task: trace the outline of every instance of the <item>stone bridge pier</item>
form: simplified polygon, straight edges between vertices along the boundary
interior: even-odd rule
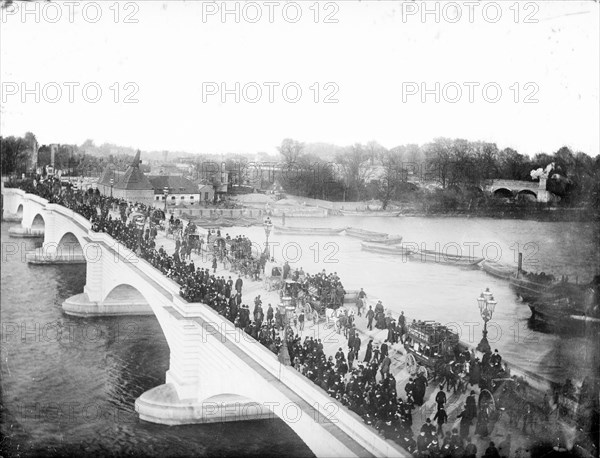
[[[18,226],[9,227],[9,237],[36,238],[43,238],[45,231],[45,221],[42,214],[45,200],[33,195],[29,195],[31,198],[31,205],[25,205],[17,199],[11,198],[9,199],[5,198],[4,207],[4,211],[7,215],[8,221],[19,221],[22,223]]]

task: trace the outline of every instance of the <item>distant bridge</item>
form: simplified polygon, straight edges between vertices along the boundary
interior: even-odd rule
[[[529,195],[535,197],[540,202],[547,202],[549,198],[549,193],[546,189],[546,180],[541,178],[539,183],[526,181],[512,180],[493,180],[490,184],[485,187],[485,190],[496,196],[515,197]]]

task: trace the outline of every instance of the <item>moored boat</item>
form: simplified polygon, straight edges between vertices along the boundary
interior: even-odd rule
[[[435,263],[465,267],[473,267],[480,263],[485,258],[478,257],[459,255],[444,253],[431,250],[419,250],[412,259],[416,261]]]
[[[339,213],[344,216],[349,216],[372,217],[395,217],[399,216],[401,212],[397,211],[382,211],[376,210],[366,211],[368,210],[362,211],[358,211],[338,210]]]
[[[573,295],[556,299],[550,299],[546,297],[541,297],[537,300],[533,301],[528,304],[532,313],[532,319],[546,323],[559,328],[566,327],[591,326],[596,326],[600,325],[600,307],[598,293],[598,277],[595,281],[587,285],[583,285],[578,294]]]
[[[327,228],[295,227],[279,226],[275,225],[274,227],[276,231],[282,234],[299,235],[338,235],[345,229],[341,228]]]
[[[520,296],[525,302],[530,302],[538,300],[542,298],[545,300],[555,300],[576,295],[586,286],[570,282],[565,279],[558,280],[552,275],[548,275],[543,272],[539,274],[521,271],[518,275],[510,278],[510,285],[519,297]]]
[[[516,265],[515,267],[504,264],[486,259],[480,264],[482,269],[487,273],[498,278],[509,279],[515,275],[517,271]]]
[[[375,252],[377,253],[394,255],[411,256],[414,254],[414,251],[401,245],[392,245],[394,246],[365,242],[361,242],[361,248],[365,251]]]
[[[345,230],[346,235],[349,236],[365,240],[374,239],[378,239],[380,240],[388,237],[388,233],[383,233],[356,228],[348,227]]]
[[[383,245],[396,245],[401,243],[402,241],[402,236],[392,237],[389,236],[385,238],[367,239],[366,242],[371,243],[373,243]]]

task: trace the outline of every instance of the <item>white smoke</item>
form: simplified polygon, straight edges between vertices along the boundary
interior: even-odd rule
[[[551,171],[554,169],[555,164],[554,162],[549,164],[544,168],[539,168],[530,172],[530,177],[534,180],[542,178],[546,178],[547,179]]]

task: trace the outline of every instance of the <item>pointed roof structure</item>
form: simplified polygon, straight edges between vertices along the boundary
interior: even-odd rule
[[[152,184],[143,172],[140,170],[139,166],[141,162],[140,157],[140,150],[138,150],[132,162],[123,175],[122,180],[119,184],[119,188],[130,190],[153,190],[154,188]]]
[[[113,164],[109,164],[105,169],[99,181],[99,183],[110,187],[110,180],[113,179],[113,183],[114,189],[135,190],[153,190],[154,188],[144,173],[140,170],[139,166],[141,162],[140,157],[141,152],[138,150],[131,164],[124,173],[116,170]]]

